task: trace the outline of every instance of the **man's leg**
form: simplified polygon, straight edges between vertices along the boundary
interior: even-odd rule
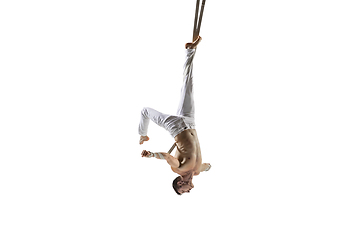
[[[190,118],[194,118],[195,110],[194,106],[193,89],[193,60],[196,50],[194,49],[186,49],[186,60],[184,65],[183,80],[183,85],[181,91],[180,100],[177,112],[177,115],[186,117]]]
[[[149,125],[149,121],[151,120],[155,123],[161,127],[165,128],[165,121],[168,116],[169,118],[169,115],[159,112],[151,108],[143,108],[143,109],[141,112],[141,117],[138,131],[141,136],[147,136],[148,127]]]
[[[195,124],[194,121],[195,109],[193,93],[193,60],[196,52],[196,48],[199,43],[202,40],[200,36],[192,43],[188,43],[185,45],[186,49],[186,60],[184,65],[183,80],[183,84],[181,92],[179,105],[177,113],[178,116],[184,116],[191,124]]]

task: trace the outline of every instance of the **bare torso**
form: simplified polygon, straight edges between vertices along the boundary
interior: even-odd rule
[[[177,148],[175,155],[175,159],[176,158],[179,160],[180,166],[184,164],[191,159],[195,159],[195,165],[193,169],[191,171],[195,174],[193,175],[197,175],[200,173],[202,162],[202,158],[201,153],[200,146],[196,130],[194,129],[187,129],[182,132],[175,137]],[[184,173],[180,171],[179,170],[172,167],[173,172],[180,174]]]

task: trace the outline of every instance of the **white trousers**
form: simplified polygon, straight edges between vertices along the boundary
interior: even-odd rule
[[[151,120],[155,123],[161,127],[165,128],[170,133],[172,137],[176,137],[178,134],[187,129],[195,129],[195,124],[194,113],[195,115],[193,92],[193,60],[196,50],[194,49],[186,49],[186,60],[184,66],[183,78],[183,82],[177,114],[175,115],[164,114],[155,110],[151,108],[145,107],[141,112],[141,117],[138,131],[141,136],[147,136],[149,121]]]

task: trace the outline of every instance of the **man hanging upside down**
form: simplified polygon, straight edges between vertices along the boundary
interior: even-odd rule
[[[193,60],[197,46],[203,38],[199,36],[194,42],[185,44],[186,52],[186,61],[184,66],[183,85],[181,92],[180,103],[178,108],[177,115],[170,115],[159,112],[151,108],[144,108],[141,113],[141,118],[139,126],[140,142],[138,143],[142,144],[149,139],[147,132],[150,119],[158,125],[166,129],[174,137],[177,148],[175,156],[169,154],[164,152],[154,153],[144,150],[141,154],[142,157],[153,157],[166,160],[171,167],[172,171],[181,175],[173,180],[173,187],[176,193],[180,195],[191,190],[194,186],[192,182],[193,175],[199,175],[201,172],[210,170],[211,166],[209,163],[202,164],[202,160],[200,146],[196,130],[195,131],[193,88]]]

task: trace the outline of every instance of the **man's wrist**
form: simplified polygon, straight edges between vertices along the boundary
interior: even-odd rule
[[[165,157],[163,156],[164,155],[159,152],[154,153],[149,151],[150,155],[149,154],[148,158],[155,157],[156,158],[157,157],[156,154],[158,155],[160,159],[165,159]]]
[[[162,153],[158,152],[157,153],[160,159],[165,160],[165,158]]]

